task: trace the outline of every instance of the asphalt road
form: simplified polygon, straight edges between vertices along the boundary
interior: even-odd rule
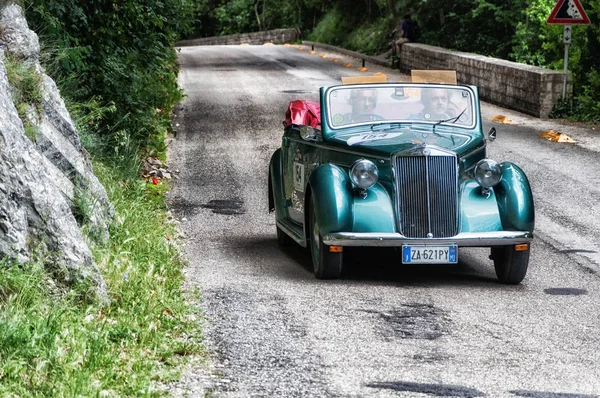
[[[180,83],[188,96],[176,110],[176,137],[170,142],[169,169],[181,171],[168,198],[185,234],[186,275],[188,286],[199,286],[210,362],[189,370],[181,383],[173,386],[172,395],[227,397],[437,397],[600,397],[600,228],[600,134],[590,128],[560,125],[482,103],[485,128],[496,126],[499,138],[489,146],[488,156],[499,161],[513,161],[525,170],[533,187],[536,207],[536,231],[528,275],[520,286],[498,285],[487,249],[461,249],[458,266],[403,267],[393,252],[378,250],[350,252],[347,276],[337,281],[323,281],[313,278],[309,253],[298,247],[279,249],[276,240],[274,215],[267,210],[267,168],[270,155],[280,146],[284,113],[290,99],[317,100],[318,87],[339,82],[341,76],[358,75],[359,61],[339,56],[340,62],[291,47],[273,46],[182,47],[179,57],[181,65]],[[555,143],[539,137],[541,131],[553,128],[574,138],[578,144]],[[489,119],[498,114],[509,116],[517,125],[498,124]],[[407,79],[386,68],[373,68],[366,74],[379,71],[389,74],[391,80]],[[342,66],[346,61],[354,62],[354,69]]]

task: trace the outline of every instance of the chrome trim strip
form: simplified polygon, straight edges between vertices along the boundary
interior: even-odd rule
[[[455,244],[461,247],[480,247],[510,245],[514,244],[527,243],[533,241],[533,233],[526,231],[491,231],[493,232],[470,233],[462,233],[450,238],[441,238],[421,239],[407,238],[398,233],[361,233],[347,232],[331,233],[323,237],[323,242],[328,245],[349,246],[399,247],[405,244],[412,245],[438,245]]]
[[[427,202],[427,208],[428,232],[427,236],[432,236],[431,219],[431,204],[430,181],[430,175],[429,166],[430,152],[423,150],[423,154],[425,158],[425,178],[426,182]]]

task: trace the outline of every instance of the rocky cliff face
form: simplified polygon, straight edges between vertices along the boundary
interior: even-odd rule
[[[57,282],[68,283],[77,280],[89,280],[101,300],[107,300],[105,284],[89,250],[72,210],[75,197],[86,196],[88,222],[94,237],[105,242],[108,238],[108,225],[114,212],[103,187],[94,175],[87,154],[83,148],[77,131],[53,80],[45,74],[39,62],[40,47],[37,35],[29,29],[21,8],[13,3],[5,4],[0,3],[0,257],[9,257],[21,262],[29,261],[34,253],[42,252]],[[28,106],[26,120],[22,120],[15,106],[13,97],[14,87],[10,87],[5,66],[7,56],[30,68],[40,75],[40,88],[43,99],[41,107]],[[34,141],[26,135],[26,124],[36,132]]]

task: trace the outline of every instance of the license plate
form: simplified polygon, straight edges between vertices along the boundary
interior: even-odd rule
[[[458,256],[457,245],[437,246],[426,246],[404,245],[402,247],[402,263],[409,264],[425,264],[448,263],[457,263]]]

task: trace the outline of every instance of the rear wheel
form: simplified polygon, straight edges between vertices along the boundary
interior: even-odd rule
[[[312,199],[309,208],[309,235],[311,256],[315,275],[318,279],[336,279],[340,277],[342,270],[343,260],[343,256],[342,252],[331,252],[330,247],[324,244],[321,239],[320,230],[315,214]]]
[[[524,278],[527,272],[529,260],[530,250],[517,251],[514,245],[508,246],[492,247],[492,253],[491,257],[493,258],[496,274],[500,282],[506,284],[519,284]]]

